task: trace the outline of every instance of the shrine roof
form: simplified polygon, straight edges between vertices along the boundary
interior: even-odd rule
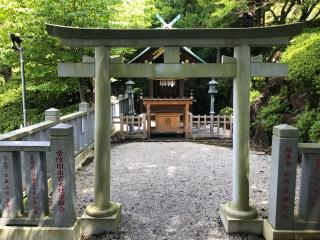
[[[142,62],[145,60],[149,60],[151,56],[154,51],[159,51],[159,48],[146,47],[141,53],[136,56],[131,60],[127,63],[133,63]],[[197,63],[206,63],[202,58],[197,55],[190,49],[186,47],[181,47],[181,52],[182,52],[194,61],[192,61],[190,62]],[[153,60],[157,59],[160,55],[153,59]],[[180,58],[184,57],[182,56],[180,56]],[[181,62],[183,59],[180,59]],[[161,56],[163,54],[162,52]],[[186,58],[185,56],[184,58]]]

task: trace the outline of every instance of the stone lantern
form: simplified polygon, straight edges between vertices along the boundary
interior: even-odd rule
[[[125,83],[126,87],[126,93],[128,96],[128,115],[133,115],[134,113],[134,93],[133,86],[135,83],[131,80],[129,80]]]
[[[218,92],[216,89],[216,85],[219,83],[215,81],[213,77],[212,80],[208,83],[209,87],[208,93],[210,94],[210,115],[214,115],[215,114],[214,107],[214,100],[215,102],[214,94]]]

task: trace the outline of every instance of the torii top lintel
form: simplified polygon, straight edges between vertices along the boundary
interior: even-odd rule
[[[193,29],[114,29],[92,28],[81,28],[47,24],[46,27],[49,35],[59,38],[64,45],[79,47],[107,46],[114,47],[139,47],[178,46],[201,47],[230,47],[242,45],[248,45],[254,47],[260,47],[281,45],[285,45],[294,36],[302,32],[303,26],[302,22],[293,24],[281,25],[268,27],[238,28],[221,28],[201,29],[197,28]]]

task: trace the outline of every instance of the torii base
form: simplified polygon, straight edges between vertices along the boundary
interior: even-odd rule
[[[96,218],[89,216],[85,213],[81,216],[81,226],[82,234],[87,235],[97,234],[105,232],[117,232],[120,221],[121,211],[121,205],[120,203],[116,203],[118,206],[117,210],[118,209],[116,213],[109,217],[100,218]]]
[[[263,232],[263,220],[259,215],[255,218],[246,220],[242,219],[235,218],[227,215],[224,209],[225,208],[225,204],[221,204],[219,209],[220,217],[224,226],[226,232],[229,233],[245,233],[262,234]]]

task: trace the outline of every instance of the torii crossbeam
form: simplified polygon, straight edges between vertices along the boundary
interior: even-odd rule
[[[222,205],[220,209],[220,215],[228,233],[234,229],[238,232],[257,232],[262,227],[260,222],[256,220],[257,214],[256,209],[249,205],[249,146],[250,112],[249,108],[250,78],[254,76],[287,76],[287,66],[282,64],[262,63],[257,57],[251,58],[250,47],[263,47],[287,44],[290,38],[302,32],[302,23],[293,24],[262,28],[190,29],[153,29],[135,30],[79,28],[52,25],[48,24],[47,29],[49,35],[60,38],[62,44],[74,47],[95,47],[95,63],[62,65],[59,69],[59,76],[80,76],[95,77],[96,81],[95,108],[95,183],[94,192],[95,202],[87,207],[86,212],[91,217],[96,219],[113,216],[119,213],[118,206],[110,201],[110,135],[111,131],[110,114],[110,109],[105,106],[110,104],[110,76],[118,77],[230,77],[234,79],[233,90],[234,125],[233,136],[233,193],[232,202]],[[192,65],[166,64],[137,65],[133,64],[110,64],[110,47],[145,47],[147,46],[181,47],[185,46],[194,47],[234,47],[234,58],[224,57],[222,64],[196,64]],[[92,230],[95,234],[104,229],[96,229],[93,225]],[[256,228],[254,224],[258,224]]]

